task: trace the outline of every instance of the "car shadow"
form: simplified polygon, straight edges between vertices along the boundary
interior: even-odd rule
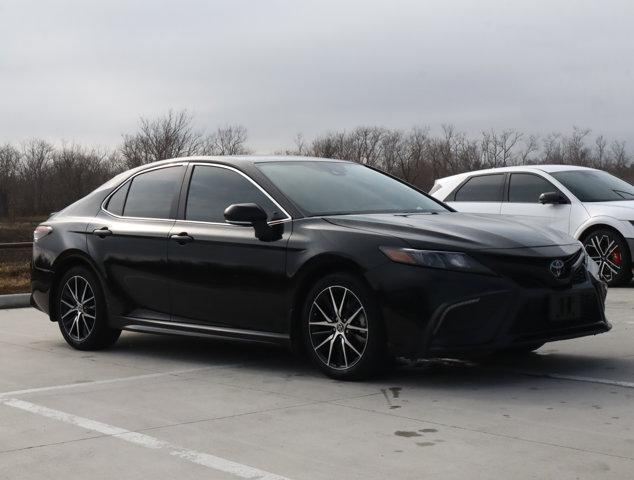
[[[453,359],[432,359],[413,362],[404,362],[386,369],[377,377],[366,382],[379,388],[395,385],[422,390],[429,388],[458,392],[464,392],[487,388],[511,389],[520,386],[532,388],[550,378],[565,381],[576,381],[576,390],[597,388],[595,380],[634,382],[634,357],[618,358],[608,356],[584,355],[558,352],[545,346],[542,351],[517,357],[487,356],[467,360]],[[268,345],[225,341],[201,338],[162,336],[124,333],[117,345],[111,349],[100,353],[116,357],[119,362],[122,355],[129,361],[139,358],[160,362],[165,359],[195,367],[218,367],[238,365],[242,371],[253,374],[283,378],[306,377],[318,382],[346,384],[325,377],[304,358],[293,354],[286,349]]]

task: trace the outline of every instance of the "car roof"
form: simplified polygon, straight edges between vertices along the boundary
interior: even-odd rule
[[[554,164],[549,164],[543,165],[530,165],[516,166],[502,167],[465,172],[451,176],[438,179],[439,181],[454,178],[464,178],[468,176],[479,174],[501,173],[512,172],[529,172],[542,171],[548,173],[563,171],[578,170],[585,170],[590,171],[597,170],[592,168],[572,165]]]
[[[276,162],[309,161],[354,163],[346,160],[292,155],[228,155],[226,156],[194,156],[173,158],[154,162],[142,165],[142,169],[149,168],[156,166],[170,163],[187,162],[216,163],[221,163],[227,165],[233,165],[238,166],[246,164],[250,164]]]

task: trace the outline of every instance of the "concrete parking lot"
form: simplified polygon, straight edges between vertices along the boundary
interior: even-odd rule
[[[34,309],[0,310],[0,479],[107,479],[288,478],[292,479],[549,478],[634,478],[634,286],[609,291],[607,313],[615,328],[601,336],[548,344],[536,353],[519,359],[501,358],[469,362],[439,360],[398,367],[376,380],[362,383],[342,383],[324,377],[283,350],[261,346],[241,345],[191,338],[165,337],[124,333],[115,348],[100,352],[76,352],[65,345],[56,326]]]

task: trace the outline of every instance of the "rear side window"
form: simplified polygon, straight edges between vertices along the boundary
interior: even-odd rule
[[[196,166],[192,174],[188,194],[185,216],[185,220],[202,221],[220,223],[225,223],[224,213],[225,209],[232,204],[245,203],[256,203],[267,213],[269,220],[276,218],[283,218],[284,216],[270,199],[257,187],[249,180],[239,173],[225,168],[208,166]]]
[[[123,212],[124,205],[130,184],[130,182],[128,182],[117,190],[110,198],[106,206],[106,210],[112,214],[122,216]]]
[[[494,174],[492,175],[486,175],[476,176],[471,178],[459,188],[455,195],[454,201],[461,202],[502,202],[502,194],[505,178],[505,174]]]
[[[559,190],[549,182],[541,177],[533,174],[521,173],[515,173],[510,176],[509,197],[509,202],[522,203],[538,203],[540,195],[547,192],[555,192]]]
[[[166,219],[171,218],[172,205],[179,191],[181,183],[183,171],[183,167],[178,166],[172,167],[162,168],[138,175],[132,179],[122,215],[130,217],[159,218]]]

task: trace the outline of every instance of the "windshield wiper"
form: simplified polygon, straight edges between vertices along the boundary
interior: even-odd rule
[[[423,212],[415,212],[401,213],[397,213],[395,214],[396,216],[407,217],[414,215],[436,215],[440,212],[434,211],[425,211]]]
[[[627,196],[634,198],[634,194],[624,191],[613,189],[613,192],[625,199],[627,199]]]

